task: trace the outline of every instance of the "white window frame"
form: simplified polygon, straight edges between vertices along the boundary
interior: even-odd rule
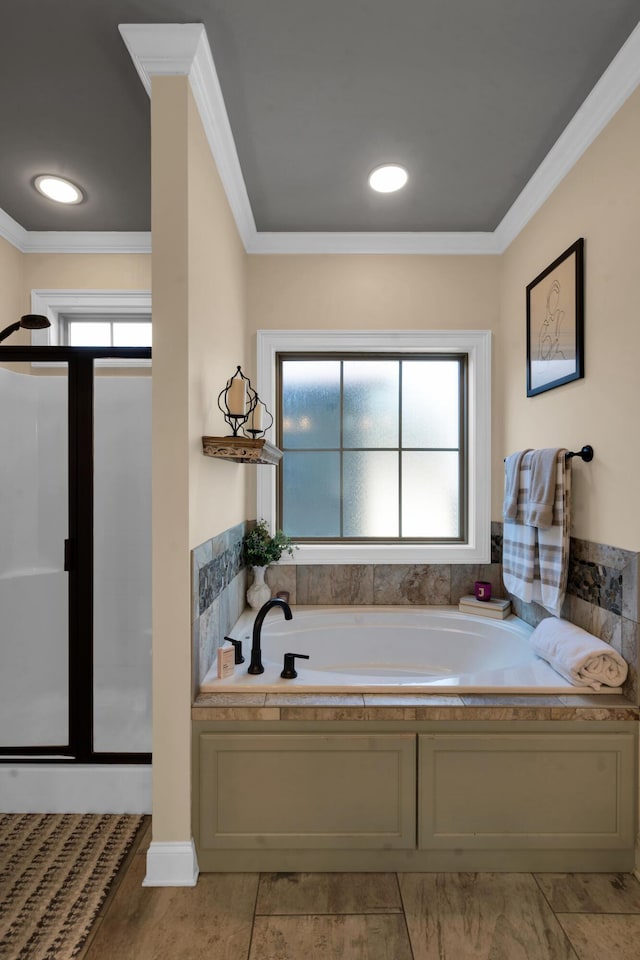
[[[80,313],[84,318],[94,314],[102,316],[109,314],[114,320],[120,315],[128,316],[138,315],[147,319],[152,313],[151,291],[148,289],[138,290],[62,289],[33,289],[31,293],[31,313],[43,315],[49,319],[51,326],[45,329],[32,331],[31,344],[40,346],[61,345],[63,339],[60,335],[61,317]],[[151,366],[151,360],[141,360],[115,359],[113,360],[96,360],[96,366],[140,367]]]
[[[468,542],[460,543],[301,543],[292,557],[286,557],[284,562],[300,564],[445,563],[486,563],[490,561],[491,464],[491,330],[420,331],[258,330],[257,335],[257,391],[271,412],[276,411],[276,354],[289,352],[380,353],[459,353],[468,355]],[[257,466],[256,517],[265,519],[273,531],[276,521],[276,470],[270,465]],[[267,436],[272,443],[276,441],[272,427]]]

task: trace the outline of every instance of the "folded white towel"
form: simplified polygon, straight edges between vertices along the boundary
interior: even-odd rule
[[[535,653],[544,659],[559,673],[575,685],[588,685],[595,689],[600,688],[603,684],[614,687],[621,686],[627,676],[628,666],[625,660],[608,644],[568,621],[550,617],[542,621],[536,628],[530,638]]]

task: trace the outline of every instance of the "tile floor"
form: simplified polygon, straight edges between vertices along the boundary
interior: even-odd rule
[[[629,874],[452,874],[203,874],[195,888],[142,888],[149,830],[126,862],[79,958],[85,960],[276,960],[474,960],[640,960],[640,883]]]

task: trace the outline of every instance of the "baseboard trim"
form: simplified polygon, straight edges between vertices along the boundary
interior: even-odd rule
[[[198,880],[199,870],[195,846],[192,840],[183,842],[152,842],[148,850],[146,863],[147,871],[142,886],[150,887],[195,886]]]

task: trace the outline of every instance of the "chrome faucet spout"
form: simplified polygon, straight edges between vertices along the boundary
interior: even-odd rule
[[[277,607],[282,609],[285,620],[291,620],[293,617],[289,604],[281,598],[273,598],[266,602],[259,610],[254,622],[252,640],[251,659],[248,673],[253,675],[262,674],[264,670],[261,658],[261,631],[264,620],[268,612],[272,609]]]

